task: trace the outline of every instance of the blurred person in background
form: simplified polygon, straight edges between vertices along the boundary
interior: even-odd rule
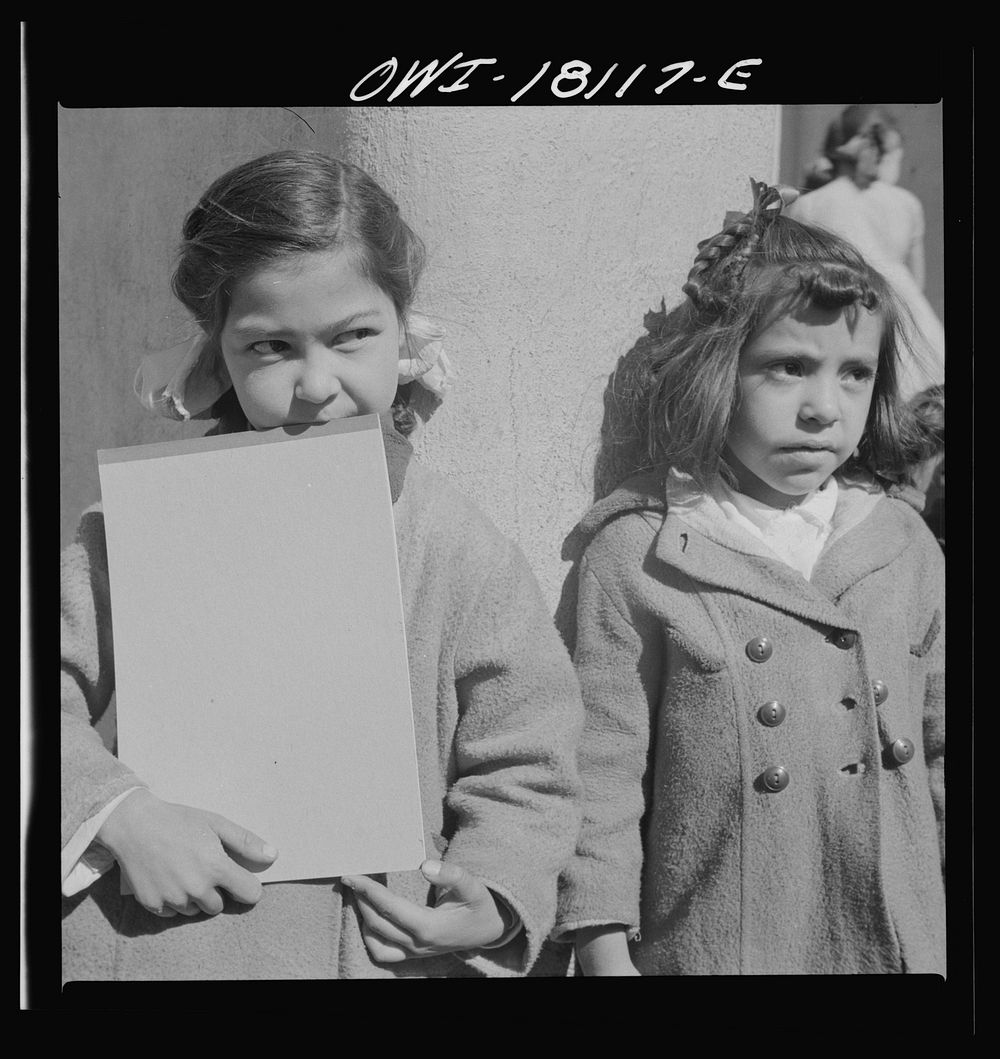
[[[787,210],[788,217],[828,229],[850,241],[892,284],[913,319],[906,336],[914,355],[905,358],[899,390],[907,400],[928,387],[944,382],[944,327],[923,292],[925,279],[923,206],[913,193],[898,186],[904,144],[893,115],[876,104],[848,106],[828,128],[821,158],[811,167],[804,180],[805,192]]]
[[[944,549],[945,526],[944,495],[945,491],[944,472],[945,426],[944,385],[936,385],[918,393],[910,402],[910,407],[926,439],[926,454],[924,459],[911,469],[911,478],[913,485],[925,494],[923,517]]]

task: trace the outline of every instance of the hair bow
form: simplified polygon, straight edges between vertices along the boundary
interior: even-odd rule
[[[200,418],[209,418],[212,406],[232,385],[224,362],[216,347],[212,347],[208,337],[201,333],[196,336],[168,349],[145,355],[135,376],[133,389],[141,404],[149,410],[166,418],[183,421]]]
[[[443,342],[446,332],[435,322],[422,314],[411,312],[406,316],[406,324],[400,350],[398,382],[401,386],[414,381],[440,397],[450,388],[457,374],[444,351]]]
[[[745,220],[752,223],[766,216],[766,211],[773,211],[776,216],[799,197],[799,191],[794,187],[779,184],[769,185],[749,177],[753,199],[750,211],[746,213],[739,211],[727,211],[723,224],[723,230],[741,221]]]

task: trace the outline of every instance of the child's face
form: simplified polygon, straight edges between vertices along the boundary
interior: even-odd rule
[[[223,356],[240,403],[251,424],[258,429],[294,424],[312,424],[369,413],[389,411],[397,389],[400,327],[393,301],[359,272],[349,251],[339,249],[292,255],[255,272],[235,285],[221,338]]]
[[[741,351],[738,380],[740,399],[727,439],[727,455],[743,493],[774,507],[788,506],[822,484],[853,452],[863,435],[872,398],[882,329],[881,317],[858,306],[855,311],[817,309],[810,306],[795,310],[759,332]]]

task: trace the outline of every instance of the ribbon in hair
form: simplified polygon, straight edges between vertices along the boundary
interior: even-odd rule
[[[750,182],[753,200],[749,213],[728,211],[725,216],[722,231],[698,244],[698,253],[682,290],[700,307],[718,306],[719,297],[706,288],[705,275],[717,265],[722,273],[734,279],[752,252],[762,227],[778,216],[783,208],[795,200],[799,194],[796,189],[781,185],[769,185],[751,178]]]
[[[440,397],[450,388],[457,374],[444,351],[443,344],[445,332],[438,324],[422,314],[410,312],[406,319],[406,325],[400,350],[398,382],[402,385],[416,381],[423,387]]]
[[[210,347],[210,341],[203,333],[198,335],[168,349],[144,355],[134,380],[133,389],[141,404],[149,410],[166,418],[182,421],[209,417],[213,405],[232,385],[220,352]]]
[[[741,221],[746,221],[753,228],[763,221],[769,221],[778,216],[783,208],[789,205],[800,196],[797,189],[784,185],[770,185],[756,180],[749,178],[753,199],[749,213],[741,213],[737,211],[728,211],[725,216],[723,232]]]

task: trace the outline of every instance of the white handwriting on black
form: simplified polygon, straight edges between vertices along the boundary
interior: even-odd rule
[[[497,58],[480,58],[463,60],[460,52],[443,62],[433,59],[422,65],[418,59],[396,80],[401,68],[397,57],[390,57],[365,74],[353,87],[349,97],[356,102],[365,102],[376,97],[396,81],[385,100],[392,101],[409,92],[411,100],[433,84],[438,92],[458,92],[470,87],[469,79],[479,67],[496,66]],[[583,99],[591,99],[610,82],[609,91],[617,84],[614,96],[620,100],[647,68],[647,64],[640,64],[619,80],[618,63],[614,63],[591,85],[592,66],[581,60],[571,60],[562,64],[558,72],[547,80],[549,92],[557,98],[569,98],[582,94]],[[731,78],[749,79],[751,73],[743,67],[760,66],[764,60],[757,58],[737,60],[714,82],[719,88],[745,92],[747,85]],[[652,89],[658,95],[693,72],[694,60],[683,60],[663,66],[658,72],[671,75]],[[550,59],[542,64],[535,74],[509,97],[511,102],[516,102],[539,83],[553,65]],[[693,83],[702,83],[708,79],[705,74],[689,78]],[[505,74],[496,72],[491,79],[495,82],[504,80]],[[442,84],[447,76],[457,73],[457,78]]]

